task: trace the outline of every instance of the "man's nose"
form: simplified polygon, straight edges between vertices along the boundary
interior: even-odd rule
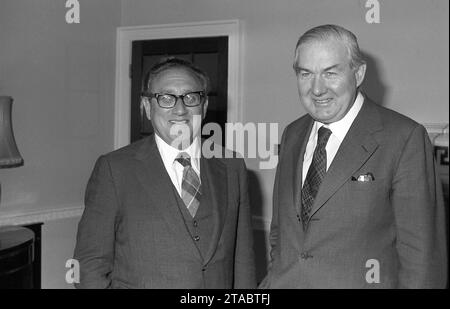
[[[326,87],[325,83],[322,78],[323,77],[317,76],[314,79],[312,87],[313,94],[316,96],[319,96],[325,93],[326,91]]]
[[[182,115],[186,113],[187,111],[186,106],[185,106],[181,97],[178,97],[176,101],[175,105],[172,110],[172,112],[178,115]]]

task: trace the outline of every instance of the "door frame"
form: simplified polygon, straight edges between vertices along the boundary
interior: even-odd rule
[[[241,41],[242,37],[240,29],[239,20],[222,20],[220,21],[213,21],[169,24],[129,27],[121,27],[117,28],[116,52],[115,105],[114,114],[115,114],[114,125],[114,149],[120,148],[130,143],[131,101],[131,86],[130,69],[132,49],[132,41],[143,40],[162,39],[228,36],[228,99],[227,122],[242,122],[243,116],[242,96],[241,89],[242,67],[240,63],[241,53]]]

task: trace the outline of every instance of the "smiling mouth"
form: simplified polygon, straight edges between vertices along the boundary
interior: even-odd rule
[[[185,119],[181,120],[170,120],[168,121],[172,124],[187,124],[189,121]]]
[[[319,99],[313,99],[314,102],[319,105],[325,105],[332,101],[332,99],[330,98],[326,98],[328,99],[317,100]]]

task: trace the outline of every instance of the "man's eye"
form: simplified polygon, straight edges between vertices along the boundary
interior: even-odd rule
[[[197,93],[192,93],[185,95],[184,100],[185,104],[195,104],[200,101],[200,95]]]
[[[190,102],[195,101],[195,95],[193,94],[187,94],[185,97],[185,101]]]
[[[298,75],[302,78],[308,78],[311,74],[312,73],[306,72],[299,72]]]
[[[326,71],[326,76],[329,77],[333,77],[337,75],[337,73],[336,72],[328,71],[327,73]]]
[[[158,98],[160,102],[169,103],[173,101],[173,97],[169,95],[160,95],[162,96],[158,96],[160,97]]]

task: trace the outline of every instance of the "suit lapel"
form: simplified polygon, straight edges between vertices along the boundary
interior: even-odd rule
[[[287,205],[286,210],[288,213],[288,217],[292,221],[292,225],[297,231],[290,236],[295,238],[294,242],[297,243],[297,237],[301,238],[303,234],[303,230],[298,220],[299,211],[298,210],[299,206],[302,176],[303,155],[307,144],[307,138],[311,130],[313,122],[311,116],[305,116],[306,118],[299,119],[293,127],[289,129],[289,134],[286,134],[281,146],[280,160],[277,172],[280,175],[278,181],[278,192],[276,193],[278,197],[278,205],[285,204]]]
[[[173,232],[175,236],[180,238],[180,243],[187,247],[197,258],[201,260],[201,256],[190,235],[186,227],[183,219],[178,208],[176,198],[173,193],[177,193],[173,185],[169,176],[166,171],[155,141],[153,135],[148,138],[148,142],[144,143],[137,153],[136,158],[141,161],[143,167],[136,170],[137,175],[144,188],[149,197],[149,202],[153,201],[151,206],[158,210],[167,223],[168,226]]]
[[[202,184],[207,184],[209,188],[209,195],[207,199],[210,203],[201,205],[201,207],[212,207],[213,225],[213,231],[208,250],[204,259],[204,264],[207,264],[214,254],[216,250],[223,228],[228,206],[227,170],[225,165],[216,158],[205,159],[207,158],[201,158],[201,180]]]
[[[378,147],[378,143],[374,138],[372,133],[382,129],[381,122],[377,111],[369,100],[366,99],[360,111],[349,130],[340,147],[321,185],[312,209],[310,219],[337,191],[352,175],[356,171],[368,160]]]
[[[296,212],[300,214],[299,210],[301,209],[301,193],[302,183],[303,167],[304,155],[309,138],[314,122],[314,120],[309,116],[308,119],[304,124],[298,131],[300,132],[294,150],[294,155],[293,159],[295,160],[293,164],[294,168],[294,180],[293,182],[294,186],[293,190],[294,196],[294,205]]]

